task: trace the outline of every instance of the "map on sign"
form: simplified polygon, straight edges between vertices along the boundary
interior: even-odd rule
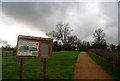
[[[34,41],[24,40],[20,39],[22,40],[18,40],[18,50],[17,55],[20,56],[38,56],[39,52],[38,53],[39,46],[39,42]]]

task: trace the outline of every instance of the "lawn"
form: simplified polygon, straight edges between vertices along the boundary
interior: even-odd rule
[[[110,75],[111,75],[112,78],[116,80],[114,81],[120,81],[120,70],[114,67],[106,61],[102,59],[98,56],[91,52],[87,52],[88,55],[97,63]]]
[[[76,62],[78,54],[80,53],[76,51],[61,51],[59,52],[53,52],[52,58],[47,59],[47,76],[46,74],[47,79],[73,79],[74,73],[74,66]],[[42,79],[43,77],[43,58],[26,58],[25,60],[24,58],[23,73],[23,79]],[[19,79],[19,59],[18,59],[14,56],[6,56],[8,57],[3,57],[2,62],[2,78],[5,79]]]

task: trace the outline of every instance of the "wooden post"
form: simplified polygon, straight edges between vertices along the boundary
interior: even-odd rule
[[[20,58],[20,81],[22,81],[22,75],[23,63],[23,58]]]
[[[46,79],[46,58],[44,58],[43,70],[43,79]]]

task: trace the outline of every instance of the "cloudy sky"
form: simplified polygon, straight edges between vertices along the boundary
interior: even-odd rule
[[[118,3],[116,2],[2,2],[2,19],[0,31],[0,39],[8,41],[8,43],[12,45],[12,46],[16,45],[17,41],[17,36],[20,35],[28,35],[42,37],[48,37],[44,34],[51,31],[56,28],[55,27],[57,23],[62,21],[63,22],[69,23],[70,29],[74,30],[72,32],[73,35],[77,35],[81,40],[92,41],[93,41],[93,35],[92,35],[95,30],[99,28],[103,29],[106,34],[106,36],[105,38],[108,43],[117,44],[118,42]]]

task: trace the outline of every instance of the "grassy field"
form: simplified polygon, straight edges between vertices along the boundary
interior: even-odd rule
[[[97,63],[110,75],[111,75],[111,77],[117,81],[120,81],[120,70],[116,68],[115,68],[106,61],[102,59],[98,56],[93,53],[89,52],[87,54]]]
[[[73,79],[74,66],[76,62],[78,54],[79,54],[79,52],[73,51],[62,51],[58,52],[53,52],[52,58],[47,59],[47,76],[46,74],[47,79]],[[26,58],[25,60],[24,58],[23,73],[23,79],[42,79],[43,77],[43,58]],[[5,79],[19,79],[19,59],[18,59],[14,56],[6,56],[8,57],[3,57],[2,62],[2,78]]]
[[[7,50],[9,51],[3,50],[2,51],[2,56],[4,57],[8,56],[12,56],[15,55],[12,50]]]

